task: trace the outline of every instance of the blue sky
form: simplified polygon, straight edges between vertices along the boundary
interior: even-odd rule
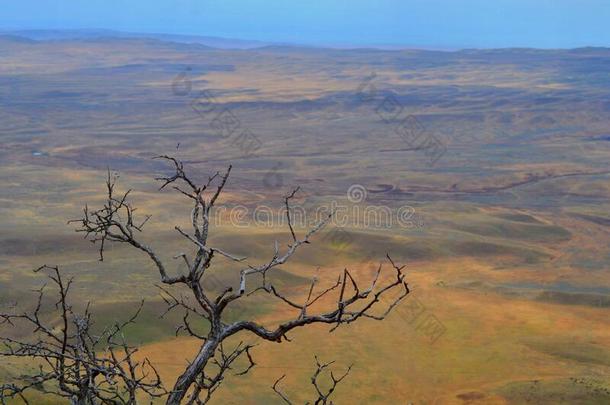
[[[57,0],[15,0],[3,2],[0,11],[0,29],[70,28],[105,28],[125,31],[206,35],[277,42],[317,44],[371,45],[377,44],[448,48],[475,47],[518,47],[563,48],[583,46],[610,46],[610,0],[299,0]]]

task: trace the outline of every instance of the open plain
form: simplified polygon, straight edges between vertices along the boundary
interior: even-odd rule
[[[216,404],[281,404],[270,385],[285,373],[284,387],[296,400],[306,400],[314,354],[344,366],[354,363],[354,371],[337,390],[336,403],[491,404],[610,404],[610,48],[587,48],[568,50],[501,49],[446,52],[418,50],[330,49],[270,45],[249,49],[221,49],[155,39],[111,37],[36,40],[4,34],[0,42],[0,305],[32,305],[33,289],[44,281],[31,270],[45,263],[58,265],[75,278],[74,299],[82,305],[89,300],[99,325],[121,318],[142,298],[147,299],[140,320],[128,333],[167,379],[175,377],[198,342],[174,333],[174,318],[158,319],[164,308],[157,289],[158,275],[146,258],[122,246],[111,247],[102,263],[95,248],[66,221],[80,216],[85,203],[94,205],[102,200],[107,169],[120,174],[119,188],[133,190],[131,197],[141,213],[152,214],[143,236],[169,259],[186,246],[173,226],[189,222],[190,208],[175,192],[159,191],[154,179],[168,170],[153,156],[170,153],[181,158],[194,176],[203,179],[233,163],[233,173],[221,202],[227,210],[211,232],[213,244],[257,262],[271,257],[274,239],[286,244],[291,234],[280,224],[255,221],[255,207],[281,208],[283,194],[300,185],[297,201],[308,212],[334,202],[348,208],[387,207],[393,215],[408,206],[410,213],[399,221],[362,224],[352,216],[345,226],[331,225],[274,276],[298,300],[313,276],[330,285],[345,266],[367,280],[387,253],[406,267],[412,294],[382,323],[365,321],[328,333],[328,328],[316,327],[291,334],[292,343],[262,343],[254,349],[257,365],[250,376],[229,378],[217,393]],[[287,307],[253,297],[234,316],[253,316],[270,325],[294,315]],[[410,141],[400,129],[405,120],[438,146],[433,152]],[[237,285],[239,266],[228,261],[212,270],[216,280]],[[0,378],[11,379],[31,365],[1,361]],[[228,133],[214,121],[222,113],[235,117],[236,132]],[[234,224],[228,213],[237,206],[247,210],[251,222]],[[357,184],[365,194],[356,202],[346,194]],[[436,321],[432,329],[421,322],[424,318]]]

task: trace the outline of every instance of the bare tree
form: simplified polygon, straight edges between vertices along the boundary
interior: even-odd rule
[[[311,378],[311,384],[313,385],[316,392],[316,398],[312,401],[307,401],[304,405],[308,405],[312,403],[315,405],[334,405],[330,398],[339,384],[347,377],[350,372],[353,365],[350,365],[338,378],[330,368],[334,362],[322,363],[319,360],[317,356],[315,358],[317,368]],[[295,403],[290,400],[288,396],[279,389],[279,383],[287,376],[284,374],[273,384],[272,388],[275,393],[282,398],[283,401],[289,405],[293,405]],[[324,374],[325,374],[329,377],[327,383],[325,384],[320,381]]]
[[[102,208],[92,211],[86,206],[78,230],[95,243],[99,243],[100,260],[104,259],[104,250],[107,242],[125,243],[145,253],[157,269],[163,284],[162,294],[169,306],[168,310],[180,309],[184,311],[183,323],[179,328],[202,341],[199,351],[176,381],[167,398],[167,404],[194,403],[206,403],[235,361],[246,356],[250,364],[240,374],[245,374],[255,364],[250,353],[251,346],[241,344],[226,353],[223,343],[231,337],[243,332],[277,343],[288,339],[286,334],[296,328],[317,323],[332,324],[331,331],[344,324],[348,324],[362,318],[381,320],[410,292],[401,267],[394,264],[388,256],[394,274],[386,284],[380,287],[381,264],[368,288],[362,288],[347,269],[343,270],[336,283],[326,288],[318,289],[315,277],[311,283],[304,302],[296,302],[278,289],[267,277],[270,271],[285,263],[303,246],[310,243],[311,238],[327,224],[332,213],[301,237],[297,236],[290,213],[290,202],[298,191],[298,187],[284,198],[291,240],[284,250],[276,241],[269,260],[261,264],[252,264],[243,258],[208,244],[211,211],[227,183],[231,170],[231,166],[222,174],[218,172],[200,184],[187,175],[182,162],[171,156],[161,156],[157,158],[170,163],[173,174],[155,179],[162,182],[160,190],[170,186],[193,204],[189,231],[176,226],[176,232],[195,248],[196,252],[191,256],[181,252],[174,257],[184,261],[187,271],[180,274],[170,275],[165,264],[157,253],[139,238],[148,217],[136,221],[135,209],[128,200],[130,190],[120,194],[115,191],[117,177],[108,173],[106,202]],[[226,309],[241,299],[252,294],[265,294],[295,309],[298,314],[294,318],[278,324],[273,328],[268,328],[252,320],[227,321]],[[204,277],[218,255],[241,265],[239,291],[228,286],[219,293],[210,292],[206,287]],[[312,304],[326,301],[334,295],[332,306],[325,312],[309,314]],[[207,320],[209,331],[201,334],[192,328],[192,317]],[[376,314],[372,312],[385,296],[390,296],[386,309]],[[171,291],[180,285],[190,293],[187,298]],[[258,275],[256,285],[250,285],[248,281],[252,275]]]
[[[7,399],[18,397],[29,405],[26,391],[33,389],[67,398],[73,404],[83,405],[106,404],[136,404],[136,396],[140,393],[154,397],[164,396],[167,392],[163,389],[156,369],[146,360],[138,361],[133,358],[138,349],[128,345],[123,334],[124,328],[135,321],[142,307],[124,323],[116,323],[97,334],[92,333],[92,317],[88,305],[82,314],[75,312],[68,298],[73,279],[64,280],[58,267],[43,266],[35,271],[45,271],[58,292],[54,314],[43,314],[41,310],[45,296],[45,286],[38,290],[37,302],[33,310],[14,314],[0,314],[1,323],[17,327],[20,322],[32,329],[32,339],[19,339],[7,337],[0,337],[3,347],[0,357],[13,358],[25,358],[39,369],[33,374],[20,376],[16,382],[0,384],[0,403],[4,405]]]

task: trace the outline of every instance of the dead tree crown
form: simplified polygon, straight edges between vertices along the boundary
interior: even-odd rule
[[[186,264],[186,272],[171,274],[167,266],[153,248],[140,240],[143,229],[150,217],[136,218],[136,210],[129,201],[130,190],[118,194],[116,190],[116,177],[108,173],[105,203],[101,209],[92,210],[86,206],[77,230],[94,243],[98,243],[101,261],[108,242],[128,244],[147,255],[158,271],[162,285],[162,295],[169,306],[168,310],[182,310],[184,314],[180,328],[190,335],[202,341],[198,352],[175,382],[167,398],[167,404],[187,403],[192,404],[206,403],[224,379],[226,373],[240,357],[247,360],[245,367],[239,374],[246,374],[255,364],[251,353],[252,345],[241,343],[227,351],[225,343],[228,338],[245,332],[268,341],[279,342],[287,339],[287,333],[297,328],[313,324],[329,324],[332,330],[362,318],[381,320],[410,292],[401,266],[397,265],[387,256],[393,275],[384,278],[388,282],[381,286],[382,265],[380,264],[370,284],[363,288],[346,268],[333,285],[318,289],[318,280],[314,277],[305,293],[305,299],[298,302],[281,291],[267,276],[271,270],[284,264],[331,220],[332,212],[299,238],[290,213],[290,204],[299,189],[295,189],[284,197],[290,240],[284,249],[276,240],[269,260],[258,264],[250,263],[247,259],[210,245],[208,241],[212,211],[230,176],[231,166],[223,173],[217,172],[202,183],[196,182],[185,170],[183,162],[174,157],[165,155],[157,158],[171,164],[171,174],[157,178],[161,183],[160,191],[170,187],[193,204],[189,229],[175,228],[178,235],[196,249],[194,254],[179,253],[175,257]],[[241,299],[252,294],[264,294],[295,309],[296,316],[270,329],[253,320],[228,321],[225,311]],[[218,293],[205,288],[205,275],[212,270],[213,265],[219,256],[243,266],[240,272],[240,285],[237,292],[229,285]],[[310,313],[310,306],[328,300],[335,294],[329,309],[318,313]],[[205,333],[196,331],[191,321],[195,317],[204,319],[210,326]],[[188,290],[188,299],[174,291],[179,287]],[[373,313],[384,298],[385,309]]]

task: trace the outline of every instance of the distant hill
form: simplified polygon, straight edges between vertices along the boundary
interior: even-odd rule
[[[260,41],[197,35],[167,34],[161,33],[142,33],[126,32],[104,29],[60,29],[0,30],[0,37],[2,41],[19,42],[24,43],[34,41],[100,41],[134,39],[152,40],[190,45],[200,45],[211,48],[244,50],[257,49],[266,51],[289,52],[350,51],[361,53],[370,53],[392,51],[424,52],[430,55],[440,55],[454,52],[466,55],[502,56],[508,59],[518,57],[528,57],[535,54],[540,55],[552,55],[568,51],[575,54],[600,54],[605,57],[610,52],[610,48],[598,47],[588,47],[569,49],[503,48],[493,49],[459,48],[438,48],[422,47],[414,45],[386,45],[382,44],[366,46],[357,46],[342,44],[329,44],[321,45]]]
[[[150,33],[134,33],[100,29],[84,29],[82,30],[32,30],[0,31],[0,34],[4,34],[36,41],[73,40],[89,40],[105,38],[148,38],[179,43],[198,44],[221,49],[252,49],[272,45],[271,43],[258,41],[191,35],[164,34]]]
[[[16,43],[20,44],[35,43],[35,41],[29,38],[21,36],[16,35],[6,34],[0,33],[0,42],[7,43]]]

